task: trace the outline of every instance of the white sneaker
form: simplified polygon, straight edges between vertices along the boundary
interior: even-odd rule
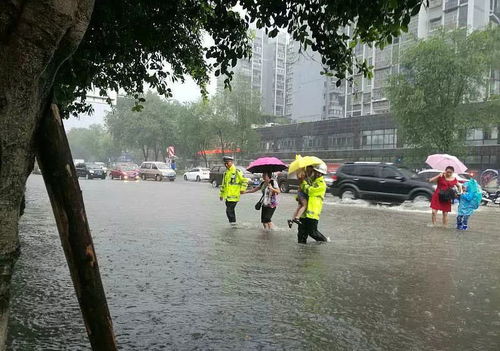
[[[331,241],[330,237],[326,237],[327,241],[326,239],[326,242],[331,242]]]

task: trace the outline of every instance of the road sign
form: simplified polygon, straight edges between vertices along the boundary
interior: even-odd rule
[[[167,150],[167,154],[169,158],[173,158],[175,155],[175,150],[174,146],[168,146]]]

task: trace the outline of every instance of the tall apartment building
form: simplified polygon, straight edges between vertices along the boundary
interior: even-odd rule
[[[280,33],[276,38],[269,38],[264,35],[263,58],[262,97],[262,108],[264,113],[279,116],[285,115],[285,92],[286,70],[287,42],[287,35]]]
[[[263,113],[271,115],[283,116],[285,113],[285,88],[287,44],[287,35],[280,33],[276,38],[268,38],[263,29],[256,29],[252,30],[253,40],[252,47],[253,53],[251,58],[246,60],[239,60],[234,70],[236,76],[241,75],[250,79],[250,84],[252,89],[260,93],[262,102],[261,105]],[[223,89],[224,85],[224,77],[217,78],[217,89]]]
[[[324,77],[323,83],[309,88],[319,95],[318,90],[323,89],[323,102],[321,120],[298,124],[293,124],[257,129],[261,136],[261,154],[272,155],[287,160],[292,160],[296,154],[307,154],[311,152],[324,159],[332,161],[372,161],[399,162],[407,147],[398,136],[397,126],[389,112],[390,107],[384,91],[389,75],[400,71],[400,58],[413,42],[414,38],[426,38],[441,27],[452,29],[459,28],[466,28],[470,31],[483,28],[489,24],[500,24],[500,0],[429,0],[429,7],[423,7],[417,16],[411,19],[408,32],[393,40],[393,44],[382,50],[365,45],[358,45],[354,50],[358,58],[367,60],[374,68],[372,80],[357,74],[351,76],[352,82],[343,82],[340,87],[336,88],[336,78]],[[466,137],[467,153],[463,161],[472,169],[500,168],[500,125],[493,125],[487,128],[471,129]],[[307,77],[308,63],[292,59],[294,50],[290,45],[288,54],[290,63],[287,69],[290,73],[287,77],[287,92],[286,115],[299,122],[308,112],[301,111],[302,115],[295,114],[294,108],[301,82],[297,78],[294,72],[302,70],[296,67],[303,66]],[[494,72],[491,76],[490,93],[500,95],[500,72]],[[317,71],[309,61],[309,75],[314,75]],[[317,115],[317,107],[310,104],[310,113]],[[345,31],[349,35],[349,27]]]
[[[265,114],[284,116],[295,122],[306,122],[338,118],[344,118],[385,113],[389,112],[390,107],[384,89],[387,85],[387,80],[390,75],[400,71],[400,55],[414,42],[414,38],[426,38],[441,27],[452,29],[459,28],[466,28],[470,31],[486,27],[489,23],[500,23],[500,0],[429,0],[429,7],[422,6],[420,12],[410,20],[408,32],[397,38],[382,50],[365,44],[357,45],[354,54],[361,60],[366,59],[370,65],[374,65],[373,78],[365,78],[360,74],[351,75],[352,82],[344,82],[337,88],[337,79],[319,74],[322,70],[321,59],[318,54],[311,51],[299,52],[299,44],[281,34],[274,38],[268,38],[263,30],[254,30],[253,55],[250,60],[240,60],[235,71],[250,77],[252,87],[260,92],[262,99],[262,109]],[[500,94],[500,72],[492,72],[491,94]],[[345,28],[346,34],[350,34],[351,28]]]
[[[399,72],[399,57],[412,42],[414,37],[421,38],[426,38],[441,27],[450,29],[461,28],[466,28],[470,31],[483,28],[490,23],[500,23],[499,17],[500,13],[500,0],[429,0],[429,7],[422,7],[419,13],[411,19],[408,33],[404,34],[382,50],[363,44],[356,46],[355,53],[358,58],[367,60],[369,64],[374,65],[374,79],[365,78],[359,74],[351,76],[353,81],[344,85],[341,92],[335,89],[335,78],[328,79],[325,83],[327,97],[325,101],[325,113],[323,119],[347,117],[384,113],[389,112],[389,103],[384,92],[390,74]],[[491,88],[493,94],[500,94],[500,72],[493,72]],[[338,110],[340,106],[345,106],[340,116]],[[348,35],[350,28],[346,28]],[[343,103],[338,102],[343,99]]]
[[[321,119],[323,105],[324,107],[323,85],[324,77],[319,73],[322,71],[321,58],[318,53],[308,50],[304,52],[299,52],[299,43],[294,41],[290,41],[287,48],[286,81],[286,93],[285,116],[291,120],[303,122],[312,121]]]

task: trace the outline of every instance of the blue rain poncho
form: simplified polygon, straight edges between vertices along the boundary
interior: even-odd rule
[[[470,216],[479,206],[481,202],[482,198],[481,188],[475,180],[472,179],[463,184],[466,189],[464,193],[460,197],[458,211],[458,215],[462,216],[465,215]]]

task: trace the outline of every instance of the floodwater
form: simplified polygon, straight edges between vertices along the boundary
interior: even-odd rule
[[[226,221],[223,204],[218,201],[217,191],[205,183],[188,183],[178,179],[174,182],[127,182],[107,180],[80,180],[117,338],[121,350],[498,350],[500,346],[500,208],[483,208],[470,219],[470,232],[458,233],[451,228],[430,228],[428,207],[403,206],[395,207],[368,206],[362,203],[341,204],[328,195],[319,229],[332,239],[330,243],[297,245],[295,232],[288,229],[286,222],[295,206],[294,194],[283,194],[274,218],[279,230],[267,233],[260,229],[259,213],[253,208],[259,194],[245,195],[237,208],[239,227],[231,229]],[[9,350],[89,350],[88,343],[41,176],[31,176],[27,185],[27,208],[20,227],[22,251],[14,277]]]

